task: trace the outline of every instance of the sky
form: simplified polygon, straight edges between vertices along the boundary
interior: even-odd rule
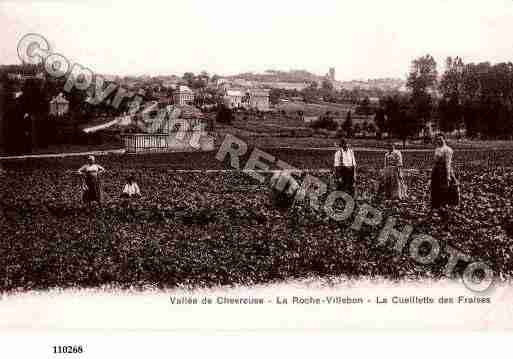
[[[429,53],[436,58],[441,72],[446,56],[460,56],[467,62],[500,62],[513,60],[513,0],[386,0],[270,0],[236,1],[226,0],[110,1],[90,0],[32,1],[28,0],[8,1],[0,0],[1,49],[0,64],[20,63],[17,57],[17,44],[23,35],[31,32],[41,34],[50,42],[52,50],[99,73],[134,75],[182,74],[187,71],[196,72],[204,71],[225,75],[243,72],[262,72],[268,69],[284,70],[303,69],[323,76],[331,66],[336,68],[336,80],[345,80],[393,77],[405,78],[412,60]]]

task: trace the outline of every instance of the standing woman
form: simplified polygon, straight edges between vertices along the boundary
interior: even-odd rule
[[[83,201],[87,203],[94,202],[101,203],[101,187],[99,178],[99,174],[105,172],[105,169],[101,166],[95,163],[95,156],[88,156],[87,163],[80,168],[77,172],[82,176],[83,182]]]
[[[403,167],[403,161],[401,152],[395,148],[394,142],[390,142],[389,151],[385,154],[383,180],[383,189],[385,198],[390,199],[404,199],[406,196],[406,185],[404,181],[402,169]]]
[[[334,157],[334,172],[337,184],[337,189],[353,196],[355,195],[355,187],[356,167],[356,163],[353,150],[349,146],[343,138],[340,142],[340,146],[337,150]]]
[[[459,187],[452,166],[453,150],[446,144],[446,140],[442,134],[438,134],[435,139],[436,143],[436,147],[434,157],[434,164],[431,177],[431,212],[436,211],[447,205],[459,205]]]

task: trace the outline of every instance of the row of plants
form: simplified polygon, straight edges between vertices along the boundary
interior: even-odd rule
[[[211,153],[194,153],[186,157],[180,154],[129,156],[101,156],[98,161],[109,170],[103,177],[104,205],[89,207],[80,202],[79,182],[72,172],[82,161],[78,158],[17,160],[4,162],[0,184],[4,190],[0,194],[0,291],[9,291],[63,287],[95,287],[106,285],[121,287],[188,287],[262,283],[311,276],[381,277],[396,280],[408,278],[443,278],[447,257],[441,256],[432,266],[417,265],[406,252],[398,256],[388,247],[379,246],[376,239],[381,227],[365,227],[361,232],[349,229],[355,214],[342,223],[331,220],[323,213],[301,204],[291,208],[277,208],[271,199],[269,188],[241,172],[176,172],[180,169],[229,168],[227,164],[216,161]],[[400,203],[380,202],[376,189],[383,161],[382,152],[357,152],[358,170],[358,205],[368,203],[399,219],[398,226],[412,224],[416,233],[427,233],[438,239],[443,247],[450,245],[489,264],[501,279],[509,279],[513,271],[512,255],[513,173],[504,165],[513,159],[512,151],[497,151],[493,157],[478,151],[457,152],[455,158],[462,191],[462,205],[452,213],[447,227],[437,219],[428,218],[430,152],[404,152],[405,166],[419,171],[407,171],[408,199]],[[278,158],[300,168],[323,169],[331,166],[332,151],[319,151],[269,150]],[[127,202],[118,197],[127,175],[135,175],[143,193],[142,199]],[[313,174],[331,184],[330,175],[315,170]]]

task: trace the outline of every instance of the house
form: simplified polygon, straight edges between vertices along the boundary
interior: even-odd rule
[[[249,107],[252,108],[256,109],[260,111],[268,111],[269,109],[269,90],[263,89],[253,89],[248,91],[249,99]]]
[[[227,107],[233,108],[237,108],[241,107],[247,109],[256,109],[262,111],[269,111],[269,90],[265,89],[235,90],[231,90],[225,90],[224,102]]]
[[[211,132],[213,128],[212,120],[208,118],[198,109],[189,105],[170,105],[165,109],[167,110],[165,116],[145,117],[140,114],[134,118],[133,127],[138,129],[137,133],[126,133],[122,135],[126,151],[130,153],[147,152],[186,151],[192,151],[203,150],[210,151],[214,149],[214,138]]]
[[[31,79],[43,80],[44,78],[45,77],[43,72],[39,72],[39,73],[33,75],[29,74],[17,73],[11,73],[7,74],[8,78],[12,80],[23,81],[25,81]]]
[[[178,87],[179,81],[180,80],[165,80],[167,81],[163,81],[162,86],[163,87],[167,89],[174,89]]]
[[[69,112],[69,101],[67,100],[66,99],[62,93],[59,93],[59,95],[53,98],[50,102],[50,110],[49,108],[50,115],[58,116],[62,116]]]
[[[188,87],[184,85],[179,85],[173,95],[174,104],[177,105],[184,105],[191,104],[194,100],[194,92]]]
[[[237,108],[242,107],[243,99],[245,95],[243,91],[239,90],[226,90],[223,99],[225,105],[230,108]]]

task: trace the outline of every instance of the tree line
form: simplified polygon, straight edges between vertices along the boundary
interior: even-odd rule
[[[432,56],[427,55],[416,59],[412,63],[407,82],[408,93],[389,94],[381,98],[380,105],[375,114],[375,122],[380,131],[402,138],[415,137],[422,133],[427,134],[428,125],[433,125],[435,129],[445,132],[465,133],[466,137],[477,138],[513,139],[513,66],[512,62],[492,64],[488,62],[465,64],[460,57],[448,57],[445,62],[445,71],[439,76],[436,62]]]

